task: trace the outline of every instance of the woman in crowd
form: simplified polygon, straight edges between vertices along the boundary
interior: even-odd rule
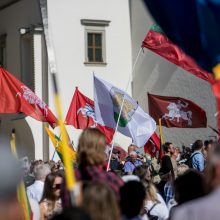
[[[158,217],[158,220],[164,220],[168,219],[169,215],[169,212],[167,207],[164,201],[161,196],[157,193],[155,186],[151,183],[150,183],[145,187],[146,191],[146,196],[145,211],[149,218],[153,216]]]
[[[78,172],[76,170],[76,176],[78,180],[89,181],[102,182],[106,182],[114,191],[118,196],[119,189],[123,184],[123,183],[122,179],[118,176],[111,172],[106,172],[106,169],[103,169],[103,166],[106,159],[105,150],[106,143],[105,142],[105,137],[102,132],[95,128],[86,128],[82,133],[79,139],[78,150],[77,155],[78,169],[79,167]]]
[[[114,191],[107,185],[103,183],[91,182],[83,184],[82,201],[81,208],[85,211],[90,215],[91,219],[92,220],[119,220],[120,218],[118,204]]]
[[[63,181],[63,174],[60,172],[56,172],[58,173],[52,173],[48,174],[45,180],[43,195],[41,200],[40,203],[41,220],[45,220],[50,219],[56,214],[62,211],[62,206],[60,197],[60,193],[61,185]]]

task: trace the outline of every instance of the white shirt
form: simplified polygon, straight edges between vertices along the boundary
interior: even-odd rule
[[[37,201],[37,202],[41,202],[40,201],[42,197],[44,186],[44,182],[39,180],[36,180],[31,186],[27,187],[27,193],[28,197]]]
[[[150,212],[151,216],[152,215],[158,216],[159,220],[164,220],[168,219],[169,215],[169,211],[162,197],[157,193],[157,199],[161,202],[157,204]],[[154,204],[154,202],[148,200],[145,204],[145,208],[146,210],[150,210]]]
[[[30,198],[29,197],[29,201],[33,215],[33,220],[40,220],[40,209],[39,205],[37,201]]]

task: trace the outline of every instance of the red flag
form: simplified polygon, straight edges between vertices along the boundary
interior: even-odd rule
[[[57,119],[56,118],[45,103],[40,99],[27,87],[21,82],[18,80],[11,74],[1,67],[0,68],[0,103],[1,103],[0,108],[0,113],[17,113],[22,112],[28,116],[30,116],[36,119],[37,120],[47,122],[53,127],[55,127],[57,123]]]
[[[158,151],[159,154],[161,145],[160,140],[160,139],[155,131],[148,141],[144,146],[144,152],[150,154],[152,158],[153,157],[156,157]]]
[[[194,60],[183,52],[179,47],[172,43],[162,31],[159,26],[155,25],[153,25],[152,29],[148,32],[141,46],[149,49],[171,62],[189,72],[197,77],[209,82],[211,85],[215,83],[215,80],[213,76],[209,73],[199,67]]]
[[[65,120],[67,125],[73,125],[75,128],[80,129],[84,129],[88,127],[95,127],[99,129],[106,137],[106,143],[111,143],[114,133],[114,129],[103,126],[96,123],[95,118],[94,105],[94,101],[85,96],[79,91],[77,86],[72,100]]]
[[[156,122],[158,122],[161,117],[162,125],[166,127],[192,128],[207,127],[207,120],[205,111],[192,101],[183,98],[177,97],[160,96],[156,95],[148,94],[148,96],[149,114],[153,117]]]

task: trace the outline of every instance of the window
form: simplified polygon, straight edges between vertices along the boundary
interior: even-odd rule
[[[5,69],[6,67],[6,34],[2,34],[4,35],[0,35],[0,66],[4,67]]]
[[[101,65],[106,65],[106,54],[105,35],[105,27],[109,25],[110,21],[98,20],[93,20],[81,19],[81,24],[85,26],[85,60],[84,64]]]
[[[103,62],[102,50],[102,33],[87,33],[87,39],[88,46],[87,44],[88,52],[88,62]]]

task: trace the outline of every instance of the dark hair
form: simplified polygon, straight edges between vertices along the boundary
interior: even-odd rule
[[[196,140],[193,145],[193,149],[195,150],[199,150],[202,149],[203,145],[203,144],[202,140]]]
[[[141,181],[144,181],[146,175],[149,169],[149,166],[145,165],[141,165],[136,167],[135,168],[133,172],[133,175],[135,175],[139,177]]]
[[[125,185],[120,188],[120,195],[121,199],[120,200],[120,206],[122,215],[124,215],[128,218],[132,218],[140,214],[140,213],[146,194],[143,184],[140,182],[134,181],[130,181],[126,183],[125,184]]]
[[[169,148],[172,143],[170,142],[166,142],[163,146],[164,152],[168,153],[169,152]]]
[[[43,193],[42,197],[40,201],[41,202],[45,199],[52,200],[50,201],[55,201],[56,199],[56,198],[53,191],[53,185],[56,177],[60,177],[63,178],[63,174],[60,172],[54,172],[56,173],[51,173],[47,175],[45,180]]]
[[[183,174],[178,177],[177,178],[174,182],[174,185],[175,199],[179,205],[191,200],[204,196],[206,193],[206,186],[204,178],[204,176],[196,170],[192,169],[190,169]]]
[[[59,214],[52,218],[52,220],[91,220],[91,219],[87,213],[80,208],[76,207],[69,207],[71,208],[66,208],[62,211],[63,212]]]

